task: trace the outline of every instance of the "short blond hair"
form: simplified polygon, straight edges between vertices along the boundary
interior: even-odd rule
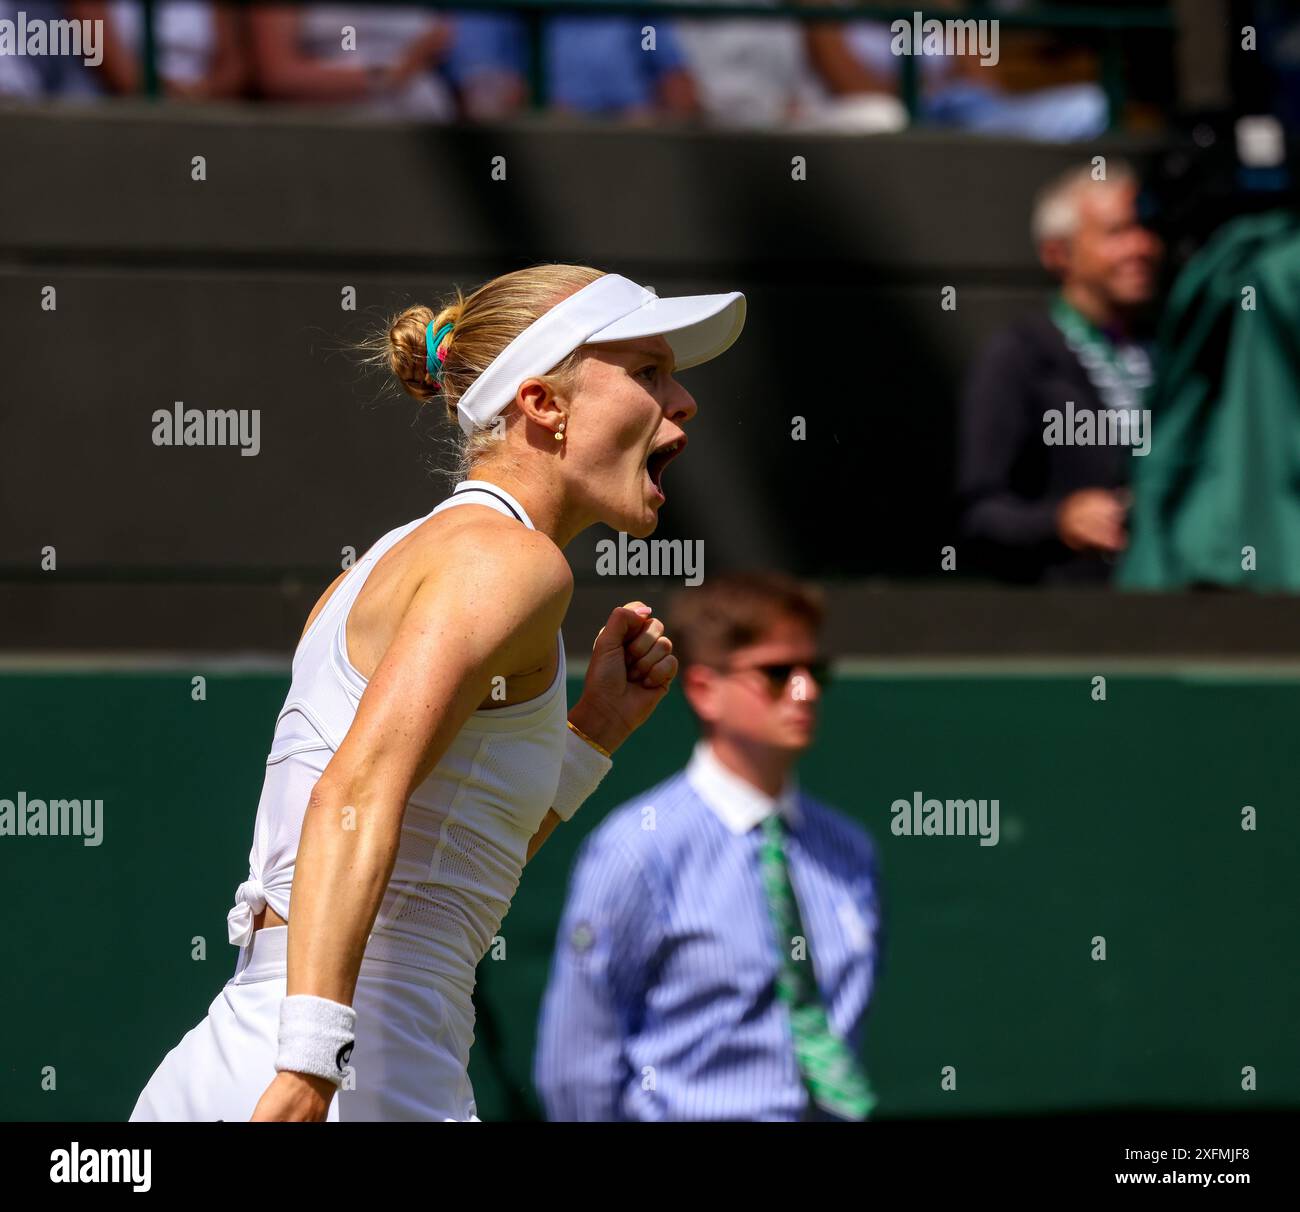
[[[1079,196],[1085,188],[1131,185],[1137,180],[1134,170],[1127,162],[1118,160],[1107,162],[1105,177],[1097,179],[1091,164],[1072,167],[1055,177],[1040,189],[1035,197],[1031,218],[1031,236],[1036,246],[1049,239],[1066,238],[1072,236],[1079,226]]]

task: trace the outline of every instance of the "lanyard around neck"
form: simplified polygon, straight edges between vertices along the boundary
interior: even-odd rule
[[[1058,295],[1051,305],[1051,317],[1069,347],[1075,354],[1092,384],[1107,407],[1128,409],[1138,407],[1152,380],[1151,363],[1145,351],[1138,344],[1128,344],[1120,349],[1094,324],[1062,296]]]

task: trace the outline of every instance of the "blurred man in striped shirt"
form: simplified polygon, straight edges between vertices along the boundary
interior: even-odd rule
[[[704,733],[684,770],[613,811],[582,845],[570,887],[540,1022],[535,1079],[550,1120],[865,1120],[876,1102],[861,1056],[862,1025],[875,983],[880,946],[880,900],[873,846],[864,829],[798,787],[793,768],[813,741],[826,666],[817,646],[823,608],[816,592],[774,573],[720,575],[678,595],[668,629],[680,662],[679,681]]]

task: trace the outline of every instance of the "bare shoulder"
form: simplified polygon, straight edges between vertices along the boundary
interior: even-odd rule
[[[415,534],[415,559],[425,586],[433,585],[452,594],[470,609],[486,608],[517,615],[519,620],[540,615],[555,618],[557,627],[572,597],[573,573],[563,553],[546,534],[527,528],[489,508],[466,505],[431,518]]]

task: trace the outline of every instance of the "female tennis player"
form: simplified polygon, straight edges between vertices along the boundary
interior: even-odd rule
[[[469,1076],[475,969],[497,935],[525,864],[559,821],[569,819],[610,768],[610,755],[651,715],[677,671],[670,641],[650,607],[638,602],[615,608],[595,641],[582,695],[567,711],[562,624],[573,581],[562,549],[594,522],[643,538],[655,529],[665,466],[682,449],[695,402],[673,374],[723,353],[742,331],[746,300],[738,293],[661,299],[625,277],[579,266],[542,265],[503,275],[439,310],[408,308],[386,332],[386,361],[408,391],[424,401],[440,394],[464,436],[460,484],[432,513],[385,534],[315,605],[293,658],[291,687],[274,732],[246,879],[229,914],[230,940],[241,948],[236,970],[201,1022],[168,1053],[137,1101],[132,1120],[477,1120]]]

